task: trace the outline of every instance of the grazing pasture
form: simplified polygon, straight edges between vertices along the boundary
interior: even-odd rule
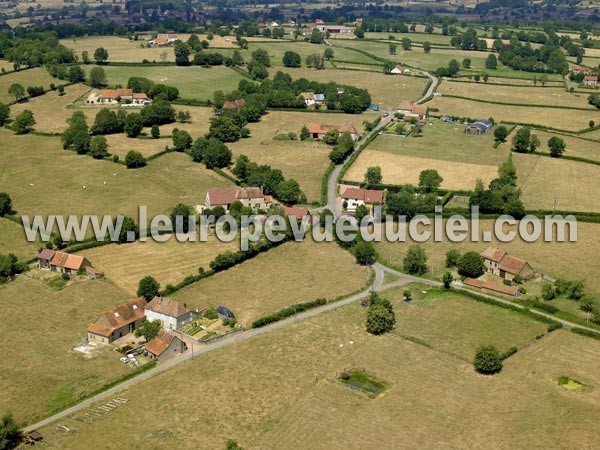
[[[74,50],[75,54],[81,58],[82,51],[87,51],[90,59],[93,61],[93,54],[97,48],[102,47],[108,51],[108,62],[141,62],[145,59],[152,62],[169,61],[174,61],[174,52],[172,47],[154,47],[146,48],[146,41],[135,41],[120,37],[114,36],[90,36],[84,37],[61,39],[60,43],[65,46]]]
[[[447,239],[436,243],[432,239],[420,244],[425,250],[428,257],[427,264],[433,271],[435,277],[440,278],[446,270],[445,265],[445,253],[452,248],[457,248],[463,253],[471,250],[480,252],[491,246],[502,248],[512,255],[527,260],[535,270],[555,278],[577,279],[581,278],[586,279],[590,292],[596,296],[600,295],[600,281],[597,276],[597,266],[595,256],[600,250],[600,243],[596,237],[600,231],[600,224],[578,222],[577,227],[578,234],[576,242],[545,242],[541,239],[531,243],[518,239],[508,242],[501,242],[494,238],[490,243],[483,242],[479,233],[479,242],[470,242],[469,238],[461,242],[451,242]],[[413,242],[407,239],[407,242],[385,242],[375,243],[375,247],[383,262],[394,265],[401,268],[408,248]],[[494,222],[490,220],[480,220],[480,232],[494,231]],[[509,230],[518,230],[516,225]]]
[[[108,152],[113,155],[118,155],[121,160],[123,160],[128,152],[132,150],[140,152],[145,158],[160,152],[164,150],[166,146],[172,146],[172,140],[169,138],[162,139],[136,138],[129,138],[123,133],[118,134],[106,135],[108,147]]]
[[[487,184],[497,176],[498,165],[505,161],[508,155],[505,144],[493,149],[493,137],[491,132],[483,136],[465,135],[463,125],[453,125],[437,122],[423,128],[423,137],[380,136],[365,149],[346,173],[345,178],[354,181],[363,181],[367,167],[382,166],[383,183],[396,184],[410,184],[417,185],[420,172],[427,169],[436,169],[444,179],[441,187],[449,189],[471,190],[479,177]]]
[[[168,284],[176,284],[181,281],[187,276],[197,274],[199,268],[209,269],[209,264],[217,254],[227,251],[237,251],[240,243],[235,242],[227,243],[221,242],[213,236],[206,242],[178,242],[173,235],[167,242],[161,243],[155,241],[150,238],[145,242],[137,242],[120,245],[114,244],[86,250],[80,253],[94,263],[94,267],[104,272],[106,277],[131,295],[135,295],[140,280],[144,277],[149,275],[154,277],[163,288]]]
[[[356,264],[353,257],[334,243],[315,243],[311,239],[300,243],[291,242],[259,255],[253,259],[182,289],[174,295],[177,300],[194,308],[223,305],[232,310],[238,319],[244,326],[249,327],[254,320],[296,303],[310,301],[322,297],[330,300],[342,295],[358,290],[366,284],[370,273],[369,269]]]
[[[25,109],[32,110],[36,123],[34,126],[34,130],[46,133],[62,133],[68,126],[67,121],[77,109],[67,107],[82,97],[85,97],[91,89],[88,86],[81,84],[66,86],[64,95],[59,95],[58,91],[54,92],[49,92],[42,96],[30,99],[26,102],[16,104],[11,106],[11,114],[13,118]],[[83,110],[87,118],[88,125],[92,124],[96,113],[99,109],[92,110]]]
[[[147,205],[149,215],[166,212],[179,203],[194,205],[202,202],[208,189],[229,186],[230,182],[199,164],[193,162],[189,156],[181,153],[170,153],[150,162],[146,167],[133,170],[109,161],[95,160],[90,157],[63,150],[59,138],[29,135],[17,136],[6,130],[0,130],[0,136],[6,146],[0,154],[0,192],[8,192],[13,200],[13,207],[20,214],[115,214],[122,213],[137,217],[138,205]],[[52,174],[52,183],[43,182],[48,174]]]
[[[423,77],[403,76],[394,76],[371,72],[331,69],[319,70],[304,68],[298,68],[294,69],[286,68],[284,69],[277,69],[289,73],[293,79],[304,78],[314,81],[325,83],[333,81],[342,84],[350,85],[366,89],[369,91],[373,103],[379,104],[380,109],[389,108],[396,108],[402,100],[408,100],[415,101],[421,98],[428,79]]]
[[[596,194],[598,189],[600,177],[600,166],[575,161],[523,154],[514,154],[514,161],[517,168],[518,184],[522,191],[522,198],[527,209],[534,209],[568,211],[589,211],[600,212],[600,206]]]
[[[108,445],[145,446],[167,443],[173,446],[185,446],[200,439],[207,448],[221,448],[227,439],[234,439],[245,448],[322,448],[387,447],[391,441],[394,447],[409,448],[418,439],[420,448],[433,448],[444,442],[444,448],[461,448],[468,441],[472,446],[495,449],[512,448],[542,449],[558,445],[566,447],[577,440],[579,448],[593,449],[595,445],[596,421],[600,398],[594,390],[571,392],[559,388],[554,380],[565,373],[590,387],[598,384],[600,343],[562,331],[554,332],[507,359],[501,374],[491,377],[476,374],[470,363],[451,356],[434,346],[429,348],[397,336],[403,331],[398,323],[397,332],[381,336],[371,336],[364,331],[365,310],[354,304],[203,356],[127,390],[128,403],[74,434],[54,434],[49,427],[42,431],[59,446],[73,448]],[[354,368],[365,371],[388,385],[385,393],[374,400],[336,382],[340,372]],[[451,345],[453,336],[484,342],[488,342],[487,335],[478,335],[479,326],[472,330],[460,325],[451,331],[444,325],[446,319],[426,324],[433,341]],[[478,316],[499,325],[508,322],[501,311],[484,305]],[[194,423],[180,419],[206,397],[208,391],[218,408],[198,408]],[[150,417],[132,413],[154,401],[159,402],[171,399],[169,409],[157,408]],[[447,310],[453,321],[467,312],[462,303],[450,300],[459,310]],[[173,398],[172,383],[189,387],[186,395]],[[511,323],[511,333],[525,324]],[[492,339],[503,339],[501,328]],[[481,434],[482,425],[487,430],[484,438]],[[410,427],[397,425],[410,422]]]
[[[437,91],[443,94],[447,94],[493,102],[542,105],[549,105],[559,107],[564,106],[582,108],[588,108],[593,111],[587,100],[587,96],[582,94],[566,92],[563,86],[554,88],[550,87],[541,88],[537,87],[529,87],[497,86],[486,83],[466,83],[460,82],[444,81]]]
[[[22,274],[14,281],[0,286],[0,308],[4,311],[5,319],[0,322],[0,333],[3,337],[3,344],[0,348],[0,390],[4,393],[0,397],[0,410],[13,412],[18,422],[30,422],[48,415],[51,411],[74,399],[76,391],[81,395],[98,388],[107,382],[132,370],[119,361],[118,354],[109,350],[90,360],[71,351],[71,347],[85,339],[87,326],[104,310],[129,300],[131,296],[108,281],[102,280],[78,280],[58,291],[51,289],[45,282]]]
[[[40,68],[26,69],[0,76],[0,102],[7,103],[15,100],[14,96],[8,93],[9,88],[13,83],[21,84],[25,90],[25,95],[27,95],[26,89],[31,86],[43,86],[46,90],[50,88],[50,83],[60,84],[65,83],[65,81],[54,78],[49,74],[45,68],[38,67]]]
[[[155,83],[160,83],[176,87],[179,91],[180,97],[201,100],[212,100],[214,91],[219,90],[227,92],[237,89],[239,81],[243,78],[239,73],[225,66],[217,66],[208,68],[197,66],[182,67],[172,66],[133,67],[121,66],[104,66],[107,78],[107,82],[111,87],[118,84],[126,86],[130,77],[135,76],[148,78]],[[92,66],[86,66],[91,70]]]
[[[308,201],[318,201],[320,197],[321,182],[323,174],[329,165],[328,155],[332,148],[321,142],[315,142],[311,139],[304,141],[295,140],[291,141],[273,140],[277,134],[292,132],[299,136],[302,127],[312,122],[339,125],[347,122],[351,123],[362,133],[362,120],[373,120],[374,115],[367,115],[325,114],[313,112],[272,111],[262,117],[260,122],[247,125],[251,131],[251,137],[228,145],[235,157],[244,154],[260,164],[268,164],[275,168],[282,170],[285,177],[296,179],[307,197]]]
[[[26,261],[34,257],[37,253],[39,241],[33,242],[28,242],[25,238],[23,229],[20,224],[4,218],[0,218],[0,254],[6,254],[11,253],[15,254],[20,261]]]
[[[580,130],[588,127],[589,119],[600,121],[600,112],[596,111],[569,110],[557,108],[527,107],[518,107],[485,103],[441,96],[435,98],[426,104],[431,108],[438,108],[441,115],[452,115],[460,117],[483,118],[493,117],[496,122],[505,121],[540,125],[572,131]]]
[[[584,158],[592,160],[600,161],[600,142],[596,142],[574,136],[554,133],[536,129],[531,132],[537,135],[540,141],[540,146],[537,151],[549,153],[548,140],[553,137],[557,137],[564,140],[566,145],[565,156],[572,156]],[[580,136],[592,138],[588,133],[586,133]]]

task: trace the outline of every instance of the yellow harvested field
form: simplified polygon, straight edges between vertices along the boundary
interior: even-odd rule
[[[139,281],[146,276],[151,275],[160,283],[163,288],[168,284],[176,284],[181,281],[187,276],[197,274],[199,267],[209,270],[209,264],[217,254],[227,251],[237,251],[240,245],[236,242],[227,243],[221,242],[213,236],[206,242],[178,242],[173,235],[167,242],[159,243],[150,238],[145,242],[137,242],[119,245],[115,244],[95,248],[83,251],[81,255],[89,259],[96,268],[103,272],[108,279],[132,295],[137,291]]]
[[[293,79],[304,78],[313,81],[325,83],[333,81],[337,83],[355,86],[369,91],[373,103],[379,104],[380,109],[397,107],[402,100],[416,101],[421,98],[424,89],[428,81],[428,78],[408,76],[396,76],[386,75],[382,73],[332,69],[320,70],[305,68],[279,68],[270,70],[273,75],[277,69],[289,73]]]
[[[368,268],[357,265],[353,256],[334,243],[316,243],[310,240],[298,243],[290,242],[262,254],[248,261],[180,290],[174,297],[179,301],[195,308],[224,305],[234,312],[239,321],[247,327],[256,319],[296,303],[310,301],[320,298],[332,299],[357,290],[365,285],[370,272]]]
[[[10,320],[0,320],[0,333],[3,342],[0,348],[0,392],[0,410],[13,412],[18,423],[31,422],[47,416],[53,409],[62,407],[67,402],[73,400],[77,389],[80,395],[94,390],[131,370],[119,361],[119,354],[109,349],[90,359],[74,352],[70,349],[86,337],[86,329],[102,311],[127,301],[132,297],[108,281],[79,279],[60,290],[54,290],[42,281],[22,274],[14,281],[0,286],[0,308],[4,311],[10,311]]]
[[[474,372],[471,364],[439,350],[415,343],[394,334],[373,337],[364,331],[365,310],[354,304],[203,356],[127,390],[128,403],[73,434],[53,434],[51,425],[41,430],[56,447],[75,449],[106,446],[163,447],[191,448],[200,441],[205,448],[223,448],[227,439],[234,439],[244,448],[259,449],[305,448],[414,448],[417,441],[420,448],[462,448],[513,449],[571,448],[574,441],[581,450],[596,448],[597,421],[600,396],[593,387],[600,383],[599,368],[600,342],[557,330],[504,361],[504,370],[492,378]],[[387,384],[387,389],[375,400],[339,384],[336,378],[344,371],[352,368],[364,370]],[[582,391],[569,392],[556,385],[556,378],[566,374],[591,387]],[[170,402],[169,408],[156,408],[151,415],[136,414],[152,402]],[[173,384],[189,387],[186,395],[173,398]],[[206,397],[210,393],[213,408],[196,408]],[[438,330],[436,322],[426,326],[433,335]],[[195,410],[196,421],[181,420]],[[437,334],[441,341],[445,335],[443,327]],[[79,422],[66,420],[67,427]],[[489,308],[492,317],[497,310]]]
[[[496,122],[506,121],[540,125],[573,131],[580,130],[588,127],[589,119],[600,123],[600,111],[569,110],[556,108],[520,107],[493,104],[470,101],[463,99],[443,97],[436,97],[426,104],[431,108],[438,108],[441,115],[452,115],[460,117],[481,118],[493,117]]]
[[[600,186],[600,166],[575,161],[523,154],[514,154],[514,161],[517,168],[518,184],[522,191],[522,198],[527,209],[534,209],[566,211],[587,211],[600,212],[600,203],[597,197],[597,193]]]
[[[61,96],[58,92],[50,92],[42,96],[31,99],[24,103],[19,103],[11,106],[11,116],[14,117],[25,109],[33,111],[35,122],[34,130],[46,133],[62,133],[68,126],[67,121],[77,109],[67,107],[91,90],[88,86],[81,84],[77,84],[65,87],[65,94]],[[92,124],[95,116],[96,110],[85,110],[88,125]]]
[[[380,166],[382,170],[382,178],[386,184],[407,184],[418,185],[420,172],[427,169],[436,169],[443,178],[441,187],[445,189],[471,190],[479,178],[487,185],[493,179],[497,177],[498,170],[497,166],[462,163],[442,160],[401,155],[393,155],[384,151],[373,150],[366,148],[346,173],[345,178],[351,181],[363,181],[368,167]]]
[[[174,53],[172,47],[154,47],[146,48],[146,41],[135,41],[124,38],[113,36],[92,36],[79,38],[61,39],[60,43],[73,50],[81,58],[82,51],[87,51],[92,61],[94,52],[97,48],[102,47],[108,51],[108,62],[141,62],[145,59],[158,62],[163,61],[162,56],[164,53],[165,61],[174,61]],[[132,74],[136,70],[132,68]]]
[[[581,139],[576,136],[572,136],[563,134],[558,134],[536,129],[531,132],[539,137],[540,143],[539,151],[549,153],[548,140],[553,137],[557,137],[564,140],[566,145],[565,156],[575,156],[600,161],[600,142],[596,142],[585,139]],[[587,133],[582,135],[582,137],[593,138]],[[510,139],[515,134],[518,129],[516,129],[511,135]]]
[[[432,239],[418,245],[424,246],[428,259],[428,267],[433,267],[435,276],[441,278],[442,274],[447,270],[445,266],[445,253],[452,248],[458,248],[461,252],[472,251],[481,252],[491,245],[505,250],[514,256],[527,260],[537,272],[547,274],[555,278],[577,279],[582,278],[586,279],[589,290],[596,296],[600,295],[600,279],[597,275],[598,268],[596,255],[600,252],[600,242],[597,238],[600,232],[600,224],[579,222],[577,226],[578,236],[577,242],[544,242],[543,239],[531,243],[518,239],[506,243],[493,239],[488,243],[482,241],[480,233],[478,242],[469,242],[468,238],[462,242],[450,242],[447,238],[440,242],[436,242]],[[376,249],[382,260],[398,267],[402,267],[404,257],[410,244],[415,243],[407,240],[407,242],[383,242],[375,244]],[[490,220],[481,220],[480,225],[481,233],[494,230],[494,222]],[[517,231],[517,225],[509,229]]]
[[[177,122],[160,126],[160,130],[161,136],[171,135],[174,128],[188,131],[193,138],[195,139],[208,133],[210,125],[209,120],[214,114],[212,108],[194,106],[174,105],[175,111],[187,111],[191,114],[191,119],[189,123],[181,123]],[[150,128],[145,128],[144,132],[150,135]]]
[[[594,111],[587,101],[587,95],[576,93],[570,93],[565,91],[564,87],[533,87],[499,86],[486,83],[469,83],[444,81],[437,91],[443,94],[448,94],[493,102],[523,104],[547,105],[556,106],[565,106],[583,108],[589,108],[592,115]],[[553,114],[553,110],[548,110],[548,113]]]
[[[309,202],[319,200],[322,176],[329,164],[328,155],[332,148],[321,142],[308,141],[282,141],[273,139],[277,134],[292,132],[298,136],[303,126],[312,122],[339,125],[348,122],[354,125],[359,132],[363,132],[362,122],[366,118],[362,116],[341,114],[330,114],[303,112],[273,111],[262,117],[260,122],[248,124],[252,137],[228,145],[235,157],[243,154],[259,164],[268,164],[277,169],[281,170],[286,178],[293,178],[299,183]]]
[[[172,146],[172,140],[169,138],[162,139],[136,138],[129,138],[123,133],[120,134],[106,135],[108,146],[108,152],[114,155],[118,155],[120,159],[124,159],[127,153],[133,150],[139,152],[146,158],[164,150],[166,146]]]

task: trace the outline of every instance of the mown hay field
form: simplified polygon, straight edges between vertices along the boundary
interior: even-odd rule
[[[332,299],[357,290],[366,285],[370,273],[368,268],[357,265],[353,257],[334,243],[317,243],[309,240],[300,243],[291,242],[259,255],[253,259],[180,290],[173,298],[194,308],[223,305],[232,310],[241,323],[249,327],[254,320],[296,303],[310,301],[320,298]]]
[[[556,242],[556,238],[549,242],[545,242],[541,239],[531,243],[526,242],[518,238],[510,242],[501,242],[494,238],[489,243],[483,242],[479,234],[479,242],[470,242],[469,237],[462,242],[451,242],[446,238],[441,242],[436,242],[432,239],[420,244],[425,250],[428,257],[427,263],[435,278],[440,278],[446,270],[445,263],[445,256],[447,251],[452,248],[458,248],[461,252],[472,251],[481,252],[490,246],[498,247],[505,250],[512,255],[527,260],[536,271],[556,278],[577,279],[582,278],[587,280],[587,285],[591,293],[595,295],[600,295],[600,281],[597,276],[598,270],[594,255],[600,251],[600,243],[597,237],[600,230],[600,224],[578,222],[577,227],[578,234],[576,242]],[[403,260],[410,245],[416,243],[409,240],[405,242],[389,242],[385,241],[374,244],[383,262],[402,268]],[[480,232],[494,231],[494,222],[490,220],[480,220]],[[517,225],[509,229],[516,231]]]
[[[7,103],[15,100],[14,96],[8,93],[8,90],[11,85],[16,83],[22,85],[25,90],[25,95],[27,95],[26,89],[31,86],[42,86],[46,89],[50,89],[50,83],[61,84],[66,82],[51,76],[45,68],[34,68],[32,69],[27,69],[1,76],[0,79],[0,102]]]
[[[548,141],[550,138],[555,137],[562,139],[566,145],[564,156],[572,156],[584,158],[592,160],[600,161],[600,142],[596,142],[570,135],[553,133],[537,129],[532,131],[533,134],[537,135],[540,141],[540,146],[537,151],[549,153]],[[591,137],[587,133],[582,135],[582,137]],[[517,131],[516,129],[513,133]]]
[[[150,162],[145,168],[130,170],[123,165],[79,155],[62,149],[60,138],[29,135],[17,136],[6,130],[0,130],[0,136],[5,144],[4,150],[0,153],[0,192],[8,192],[13,200],[13,208],[20,214],[126,214],[136,218],[139,205],[147,205],[149,215],[167,212],[178,203],[193,205],[202,203],[208,189],[229,186],[230,182],[198,163],[194,163],[188,155],[177,153],[170,153]]]
[[[130,77],[145,77],[158,84],[160,83],[175,87],[179,90],[180,98],[186,98],[204,100],[212,100],[214,91],[219,90],[229,92],[237,89],[239,82],[243,77],[237,72],[225,66],[217,66],[208,68],[197,66],[182,67],[174,66],[132,67],[122,66],[104,66],[107,78],[107,83],[111,86],[119,85],[126,86]],[[90,71],[93,66],[83,66]]]
[[[140,280],[146,276],[152,276],[160,283],[163,288],[168,284],[176,284],[182,281],[188,275],[198,275],[198,268],[209,269],[209,263],[220,253],[227,251],[235,251],[239,249],[239,243],[235,242],[227,243],[219,241],[215,236],[211,236],[207,242],[178,242],[175,236],[171,236],[167,242],[157,242],[150,238],[145,242],[137,242],[120,245],[116,244],[93,248],[79,253],[91,261],[94,266],[104,273],[106,277],[131,295],[135,295]]]
[[[145,59],[152,62],[159,62],[163,60],[162,57],[163,53],[166,61],[174,61],[174,52],[172,47],[155,47],[145,48],[145,41],[135,41],[120,37],[114,36],[92,36],[88,37],[82,37],[65,39],[61,39],[60,43],[65,46],[74,50],[75,54],[81,59],[81,55],[83,51],[87,51],[92,62],[95,49],[102,47],[108,51],[108,62],[141,62]]]
[[[541,125],[571,131],[577,131],[588,127],[589,120],[599,121],[600,117],[600,112],[595,111],[569,110],[557,108],[527,107],[519,107],[479,102],[440,96],[427,103],[430,108],[437,108],[442,115],[452,115],[460,117],[481,118],[493,117],[496,122],[505,121]]]
[[[459,82],[445,81],[439,86],[438,93],[453,95],[492,102],[541,105],[562,106],[594,109],[587,103],[587,96],[582,94],[566,92],[563,86],[555,88],[549,87],[542,88],[532,87],[497,86],[484,83],[467,83]]]
[[[562,211],[589,211],[600,212],[600,204],[597,199],[597,192],[600,185],[600,166],[576,161],[523,154],[514,154],[514,161],[517,168],[518,184],[522,191],[522,198],[527,209],[557,210]]]
[[[600,406],[600,395],[593,387],[573,393],[560,388],[555,381],[560,375],[568,375],[589,386],[600,383],[598,358],[600,342],[558,331],[532,344],[504,362],[505,370],[492,378],[473,372],[472,365],[435,347],[436,342],[452,343],[451,334],[462,344],[464,339],[476,341],[479,328],[470,330],[458,325],[453,331],[438,322],[427,323],[428,333],[433,338],[433,349],[404,339],[396,333],[380,336],[368,335],[363,328],[367,311],[355,304],[197,358],[193,361],[127,390],[128,403],[74,434],[56,434],[46,427],[46,440],[59,447],[77,448],[118,445],[137,447],[170,445],[185,448],[211,448],[222,448],[227,439],[234,439],[245,448],[388,448],[408,448],[418,441],[421,448],[435,448],[442,441],[445,448],[463,448],[466,442],[477,448],[543,449],[557,446],[568,448],[574,441],[583,449],[595,449],[596,419]],[[337,383],[340,372],[352,368],[364,370],[387,383],[387,389],[375,400]],[[170,408],[157,408],[150,417],[133,413],[153,401],[159,402],[170,398]],[[462,302],[449,302],[457,307],[447,310],[451,322],[458,322],[461,315],[473,313],[462,309]],[[509,323],[505,318],[493,319],[498,310],[484,304],[482,314],[499,325]],[[209,391],[217,408],[196,408]],[[188,386],[185,394],[173,397],[172,384]],[[186,420],[193,409],[196,421]],[[501,329],[493,335],[495,340],[503,333]],[[483,344],[487,340],[485,335],[479,335]],[[412,426],[397,426],[402,422]]]
[[[328,155],[332,148],[321,142],[315,142],[311,139],[304,141],[295,140],[289,141],[272,139],[278,134],[292,132],[299,136],[302,127],[312,122],[336,125],[340,125],[346,122],[353,124],[362,134],[363,130],[362,121],[368,118],[362,115],[328,114],[313,112],[272,111],[262,117],[260,122],[247,125],[251,131],[251,137],[228,145],[235,157],[243,154],[260,164],[268,164],[277,169],[281,170],[286,178],[292,178],[296,180],[307,197],[308,201],[318,201],[320,197],[321,182],[323,174],[329,165]],[[369,120],[373,119],[375,115],[369,115]]]
[[[71,348],[86,337],[86,329],[97,317],[104,310],[129,300],[128,294],[108,281],[100,280],[79,280],[61,290],[54,290],[42,281],[23,274],[14,281],[0,286],[0,306],[10,320],[1,320],[0,333],[3,337],[3,344],[0,348],[0,389],[3,394],[0,398],[0,410],[13,411],[18,422],[31,422],[44,417],[56,408],[75,398],[76,385],[80,395],[98,388],[107,382],[131,370],[119,361],[119,354],[109,350],[92,359],[87,359],[72,352]]]
[[[290,74],[293,79],[304,78],[314,81],[325,83],[333,81],[337,83],[344,84],[366,89],[369,91],[373,103],[379,104],[380,109],[389,108],[396,108],[402,100],[406,100],[415,101],[421,98],[428,79],[422,77],[386,75],[382,73],[347,70],[330,69],[320,70],[301,68],[291,69],[287,68],[281,70]],[[275,73],[273,69],[270,73]]]

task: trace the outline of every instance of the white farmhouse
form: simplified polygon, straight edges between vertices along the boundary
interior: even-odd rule
[[[176,301],[161,297],[156,297],[150,302],[144,306],[146,318],[146,320],[151,321],[159,320],[161,322],[163,329],[174,330],[178,329],[193,320],[197,317],[197,313],[189,310],[183,305]]]

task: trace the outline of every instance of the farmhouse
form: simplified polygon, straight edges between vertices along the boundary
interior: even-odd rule
[[[232,101],[228,101],[223,104],[223,109],[238,109],[244,106],[245,106],[246,102],[245,99],[239,99]]]
[[[325,97],[324,94],[315,94],[312,92],[304,92],[300,94],[303,98],[305,102],[306,105],[308,106],[316,104],[321,104],[325,101]]]
[[[180,339],[176,336],[166,331],[161,329],[157,335],[144,345],[144,355],[151,359],[156,359],[162,361],[178,354],[180,354],[187,350],[187,345]]]
[[[415,118],[420,122],[426,122],[428,118],[428,109],[426,105],[421,105],[408,101],[402,101],[398,107],[398,113],[403,115],[405,120],[409,120]]]
[[[346,202],[346,211],[350,213],[355,212],[357,207],[364,204],[372,214],[374,206],[383,204],[383,191],[375,190],[367,190],[354,187],[347,187],[342,194],[343,201]]]
[[[117,104],[122,103],[141,106],[149,105],[151,101],[145,93],[134,93],[132,89],[105,89],[100,91],[100,93],[96,92],[90,93],[85,102],[87,104]]]
[[[484,119],[482,119],[470,124],[465,128],[464,132],[467,134],[478,135],[482,135],[486,134],[493,125],[491,121]]]
[[[234,201],[240,201],[244,206],[248,206],[256,210],[259,209],[268,209],[273,203],[272,197],[262,193],[262,189],[257,187],[248,187],[246,188],[236,187],[229,188],[213,189],[208,191],[206,195],[205,204],[206,208],[212,208],[216,206],[222,206],[227,212]]]
[[[314,219],[309,210],[305,208],[294,207],[290,207],[284,206],[283,209],[283,214],[287,217],[294,217],[304,225],[309,226],[313,224]]]
[[[352,136],[353,141],[357,141],[360,136],[357,130],[353,125],[349,123],[345,123],[339,126],[333,125],[310,123],[308,126],[309,134],[310,132],[311,137],[317,140],[322,140],[327,132],[336,129],[340,134],[347,132]]]
[[[146,319],[144,309],[146,302],[142,297],[136,299],[103,312],[96,320],[93,324],[88,327],[88,341],[109,344],[115,340],[132,332],[140,326]]]
[[[591,73],[591,69],[588,67],[575,64],[569,64],[569,70],[568,68],[569,73],[577,74],[579,73],[583,73],[584,75],[588,75]]]
[[[43,249],[37,256],[39,268],[61,273],[71,274],[85,270],[90,278],[96,278],[102,275],[102,273],[93,268],[88,260],[84,257],[78,255],[74,255],[49,249]]]
[[[506,252],[497,248],[490,247],[480,254],[484,259],[484,264],[487,271],[506,280],[513,281],[516,275],[519,275],[525,279],[533,276],[534,272],[532,267],[524,260],[511,256]]]
[[[593,75],[586,75],[583,80],[583,84],[587,86],[596,87],[598,83],[598,77]]]
[[[185,305],[183,305],[176,301],[161,297],[156,297],[145,306],[144,308],[147,321],[153,321],[157,320],[161,322],[163,328],[173,330],[179,329],[182,326],[195,319],[198,315],[198,314],[187,309]]]
[[[389,72],[392,74],[400,74],[400,75],[404,73],[405,71],[405,70],[401,65],[397,65]]]
[[[176,34],[170,33],[159,33],[156,38],[148,41],[149,45],[164,46],[169,45],[174,43],[174,42],[178,40],[178,36]]]
[[[480,289],[484,292],[495,294],[499,294],[516,298],[519,296],[520,292],[519,288],[514,286],[509,286],[497,283],[491,281],[468,278],[466,278],[463,283],[468,286],[475,288]]]
[[[354,32],[354,27],[349,27],[342,25],[330,25],[318,24],[316,27],[319,31],[324,32],[328,32],[331,34],[350,34]]]

